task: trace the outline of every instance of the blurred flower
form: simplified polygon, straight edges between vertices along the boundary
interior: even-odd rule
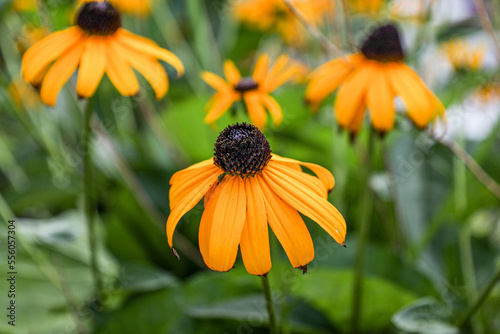
[[[374,14],[380,9],[384,2],[383,0],[349,0],[348,4],[351,9],[355,12],[361,13],[365,13]]]
[[[110,0],[109,2],[119,11],[123,13],[133,14],[139,16],[145,16],[149,14],[151,10],[152,0]],[[78,0],[77,8],[81,6],[87,2],[104,1],[102,0]]]
[[[39,1],[40,0],[16,0],[12,1],[12,8],[13,10],[18,12],[27,11],[36,11],[38,7]]]
[[[277,32],[281,35],[285,42],[291,45],[299,45],[303,44],[305,32],[300,23],[286,5],[283,0],[239,0],[234,5],[234,14],[237,19],[257,29],[264,31],[272,30]],[[316,0],[312,1],[306,0],[291,0],[291,2],[296,9],[303,14],[304,18],[312,25],[320,25],[326,17],[333,14],[334,2],[330,0]]]
[[[41,84],[41,97],[43,102],[48,105],[54,105],[59,91],[77,68],[79,69],[76,87],[77,94],[82,97],[87,98],[93,95],[105,72],[113,84],[122,95],[128,96],[138,94],[139,84],[132,67],[140,73],[149,81],[158,99],[162,98],[168,90],[168,78],[164,68],[156,59],[160,59],[174,66],[180,76],[184,71],[182,63],[173,53],[160,47],[149,39],[133,34],[122,28],[120,15],[109,2],[87,2],[78,13],[76,26],[51,34],[31,47],[23,56],[21,71],[23,79],[34,85]]]
[[[205,123],[211,124],[219,118],[237,101],[243,100],[250,119],[252,123],[262,129],[266,126],[267,120],[266,108],[273,118],[275,127],[282,123],[282,110],[280,106],[269,94],[285,83],[295,78],[297,79],[303,74],[304,66],[290,59],[287,55],[282,55],[278,58],[273,66],[269,68],[269,56],[263,53],[258,59],[251,77],[241,77],[241,74],[232,61],[226,60],[224,64],[224,72],[227,82],[222,78],[215,74],[210,72],[203,72],[201,76],[203,80],[217,91],[214,96],[210,99],[206,106],[208,112],[205,118]]]
[[[471,70],[473,71],[478,69],[481,65],[486,51],[486,47],[482,46],[474,48],[471,46],[469,42],[459,39],[455,39],[443,44],[443,50],[446,56],[455,69],[457,71],[465,69]]]
[[[8,87],[8,91],[14,103],[19,107],[24,107],[30,110],[35,109],[40,106],[41,102],[38,94],[32,86],[28,84],[24,81],[20,79],[15,79],[10,83]]]
[[[17,36],[15,40],[20,53],[24,53],[30,47],[34,44],[42,39],[49,34],[49,30],[45,27],[34,26],[30,24],[24,24],[21,30],[21,35]]]
[[[170,181],[171,186],[169,195],[171,212],[166,225],[168,241],[172,248],[174,231],[180,219],[204,197],[205,208],[201,219],[199,231],[199,247],[204,260],[208,267],[217,271],[227,271],[233,268],[239,245],[245,267],[250,274],[266,276],[271,267],[268,227],[268,223],[283,247],[292,265],[297,269],[307,270],[307,265],[314,257],[314,250],[312,240],[305,224],[298,211],[315,221],[339,243],[343,245],[347,228],[344,219],[334,206],[327,201],[328,192],[334,188],[334,178],[329,171],[317,165],[280,157],[271,153],[270,146],[266,138],[255,126],[243,123],[229,126],[221,132],[216,142],[214,158],[194,165],[174,174]],[[301,171],[301,165],[306,167],[316,174],[317,178]],[[178,254],[172,249],[174,255]]]
[[[435,0],[393,0],[389,5],[388,9],[391,16],[394,20],[401,20],[412,21],[415,23],[421,23],[425,21],[429,10]]]
[[[324,64],[311,73],[309,83],[306,90],[306,102],[315,110],[319,107],[320,102],[330,94],[340,85],[335,104],[335,114],[339,125],[350,132],[354,137],[360,129],[367,106],[370,111],[371,122],[374,128],[382,134],[388,132],[394,127],[395,119],[395,96],[400,97],[406,105],[407,113],[411,120],[420,128],[424,128],[439,115],[444,117],[444,107],[437,97],[432,93],[416,73],[403,62],[404,56],[397,29],[393,25],[389,24],[379,27],[370,35],[361,48],[361,52],[342,58],[335,59]]]

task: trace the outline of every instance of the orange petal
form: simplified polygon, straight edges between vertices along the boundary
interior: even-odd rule
[[[217,75],[211,72],[206,71],[202,72],[201,77],[205,82],[213,88],[220,92],[233,91],[233,89],[224,79]]]
[[[243,261],[246,269],[250,274],[257,275],[265,275],[270,271],[271,267],[270,246],[266,210],[264,200],[264,195],[256,178],[245,178],[245,188],[247,199],[246,221],[241,235],[240,248]]]
[[[316,174],[323,183],[329,192],[334,188],[335,184],[335,180],[331,172],[325,168],[316,164],[312,163],[302,162],[294,159],[286,158],[277,155],[273,153],[272,156],[272,160],[282,163],[294,164],[298,164],[306,167]]]
[[[53,65],[47,73],[42,83],[40,95],[43,102],[48,105],[53,106],[56,102],[57,96],[62,87],[75,71],[80,61],[80,58],[84,49],[84,43],[77,43],[63,54]]]
[[[265,169],[276,174],[281,174],[292,182],[300,185],[307,188],[312,191],[319,196],[326,199],[328,196],[328,191],[323,183],[319,179],[312,176],[301,171],[299,172],[295,170],[283,165],[278,162],[274,161],[270,161]]]
[[[137,95],[139,89],[139,84],[135,75],[135,74],[120,52],[120,48],[118,44],[114,39],[110,39],[106,49],[107,54],[106,73],[113,84],[122,95],[127,96]]]
[[[81,57],[77,82],[76,89],[78,95],[87,98],[93,95],[98,86],[98,85],[101,80],[104,73],[107,59],[105,51],[106,44],[108,43],[108,38],[94,35],[87,38],[84,51]]]
[[[261,84],[264,80],[266,76],[269,64],[269,57],[267,54],[263,54],[258,57],[252,76],[252,77],[257,83]]]
[[[340,244],[344,243],[346,232],[346,227],[344,218],[333,205],[307,188],[299,184],[290,183],[287,178],[282,175],[264,170],[262,176],[274,193],[281,198],[291,206],[316,222]]]
[[[176,227],[178,223],[182,216],[194,207],[207,192],[214,183],[217,182],[218,175],[215,174],[210,178],[205,179],[201,184],[191,191],[189,195],[185,196],[183,200],[172,210],[167,220],[166,225],[166,230],[167,234],[168,242],[171,248],[173,245],[173,235]]]
[[[27,50],[22,59],[21,74],[24,80],[37,85],[36,79],[50,64],[52,62],[82,40],[85,36],[81,29],[75,26],[49,35],[35,44]]]
[[[367,105],[370,111],[371,122],[374,128],[379,131],[386,132],[390,131],[394,127],[395,119],[395,107],[394,98],[395,96],[390,83],[386,66],[383,65],[377,70],[378,74],[373,79],[373,81],[368,90],[367,97]]]
[[[233,61],[229,60],[225,60],[223,67],[224,71],[224,74],[227,79],[232,86],[236,86],[241,78],[241,75],[239,71],[236,67]]]
[[[270,226],[284,249],[293,267],[298,268],[305,266],[314,259],[314,249],[312,240],[309,232],[303,220],[297,211],[277,196],[274,192],[264,181],[260,174],[254,177],[258,182],[264,195],[264,201],[267,214],[267,218]]]
[[[202,215],[199,228],[199,248],[205,263],[209,266],[209,249],[213,218],[214,217],[215,209],[220,197],[221,189],[225,186],[226,182],[222,181],[219,185],[214,184],[211,188],[213,191],[209,199],[207,200],[208,193],[205,197],[205,208]]]
[[[220,92],[215,94],[211,101],[209,101],[210,107],[204,119],[205,123],[209,124],[214,122],[222,116],[232,105],[235,102],[239,99],[239,96],[230,92]]]
[[[283,115],[281,107],[275,99],[270,96],[266,94],[262,94],[261,97],[261,101],[264,107],[268,110],[271,115],[273,119],[273,124],[278,127],[281,123],[283,118]]]
[[[229,271],[233,266],[236,258],[241,237],[246,218],[246,198],[244,182],[240,177],[228,177],[223,179],[219,186],[222,186],[221,192],[216,204],[215,210],[212,223],[208,248],[208,257],[205,261],[210,268],[217,271]]]
[[[264,129],[267,123],[267,115],[264,107],[261,101],[261,97],[262,93],[254,91],[250,91],[243,94],[243,97],[251,123],[258,127],[260,129]]]
[[[184,67],[182,63],[178,57],[171,52],[165,49],[160,47],[152,41],[143,37],[136,35],[124,29],[121,28],[115,33],[115,37],[118,42],[127,48],[133,48],[136,52],[154,57],[164,61],[175,68],[177,72],[178,77],[184,75]]]
[[[184,175],[178,178],[176,182],[174,182],[170,188],[169,193],[169,202],[171,211],[178,204],[187,196],[191,193],[191,191],[204,181],[205,179],[210,178],[215,175],[217,176],[221,174],[221,170],[214,165],[209,165],[208,167],[190,170]]]

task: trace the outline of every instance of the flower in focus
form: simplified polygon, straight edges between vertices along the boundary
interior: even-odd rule
[[[485,46],[482,46],[474,48],[468,42],[458,39],[453,40],[443,44],[443,50],[450,63],[451,63],[457,72],[464,69],[468,69],[473,71],[478,69],[481,66],[486,50]]]
[[[282,110],[279,104],[269,94],[288,81],[295,79],[299,79],[303,74],[304,66],[292,60],[287,55],[281,55],[276,61],[273,66],[269,67],[269,57],[266,53],[259,57],[257,61],[251,77],[242,77],[239,71],[231,60],[226,60],[224,64],[224,72],[227,82],[222,78],[215,74],[210,72],[203,72],[201,76],[203,80],[217,91],[214,96],[210,99],[206,106],[208,111],[204,121],[209,124],[213,123],[219,118],[237,101],[243,100],[250,119],[253,124],[262,129],[266,126],[267,120],[266,109],[271,114],[275,127],[282,123]]]
[[[160,59],[172,65],[177,71],[178,75],[182,75],[184,71],[182,63],[173,53],[160,47],[152,41],[143,37],[133,34],[122,28],[120,14],[108,1],[84,3],[78,14],[76,20],[77,25],[67,29],[53,33],[32,46],[24,55],[22,61],[21,74],[23,79],[34,85],[41,85],[41,100],[48,105],[54,105],[59,91],[77,68],[78,74],[76,89],[78,95],[85,98],[92,97],[105,72],[119,92],[123,95],[129,96],[137,94],[139,89],[139,84],[133,68],[142,74],[150,83],[155,93],[157,99],[163,98],[168,89],[168,78],[163,66],[157,61]]]
[[[123,13],[133,14],[139,16],[144,16],[148,15],[151,11],[152,0],[110,0],[109,2],[119,11]],[[87,2],[102,1],[104,0],[79,0],[77,4],[78,8],[82,5]]]
[[[293,267],[307,271],[307,265],[314,257],[313,242],[306,226],[298,211],[315,221],[339,243],[343,245],[346,233],[346,225],[344,219],[334,206],[327,201],[327,196],[334,186],[334,178],[329,171],[317,165],[280,157],[271,153],[269,143],[262,133],[253,125],[244,123],[229,126],[221,132],[215,144],[214,157],[175,173],[170,180],[171,187],[169,195],[171,212],[166,223],[167,236],[169,244],[173,248],[173,233],[180,219],[204,197],[204,209],[199,228],[199,247],[204,260],[208,267],[217,271],[227,271],[233,268],[239,246],[245,267],[250,274],[266,276],[271,267],[268,224],[285,250]],[[301,166],[306,167],[316,174],[317,178],[302,171]]]
[[[286,5],[283,0],[239,0],[234,4],[233,11],[236,18],[245,23],[262,31],[276,31],[281,35],[285,42],[291,45],[302,45],[304,40],[304,31],[300,23],[295,16]],[[325,18],[333,15],[334,6],[334,2],[330,0],[317,0],[313,1],[305,0],[291,0],[291,4],[298,10],[311,25],[321,25]]]
[[[419,128],[424,128],[438,116],[444,117],[444,107],[437,97],[433,94],[417,74],[403,62],[404,54],[397,29],[393,25],[389,24],[379,27],[370,35],[361,48],[361,52],[327,62],[313,71],[310,75],[310,80],[306,90],[306,101],[315,111],[319,106],[320,102],[340,86],[336,99],[334,108],[337,121],[340,127],[345,128],[350,132],[351,136],[355,136],[361,127],[366,107],[370,110],[371,123],[375,130],[382,134],[393,129],[395,121],[395,97],[401,98],[405,105],[409,117]]]

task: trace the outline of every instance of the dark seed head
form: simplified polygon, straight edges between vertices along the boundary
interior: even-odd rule
[[[121,26],[121,18],[119,13],[108,1],[94,1],[85,3],[78,12],[76,20],[77,25],[83,30],[92,35],[106,36],[114,34]]]
[[[258,88],[258,84],[253,78],[249,77],[247,77],[240,79],[240,80],[236,86],[235,85],[235,90],[242,92],[243,92],[256,89]]]
[[[375,60],[381,62],[393,62],[402,61],[404,58],[404,54],[401,43],[399,34],[397,29],[393,24],[389,24],[377,27],[364,43],[360,50],[366,58]]]
[[[269,143],[265,137],[258,128],[252,125],[244,123],[240,124],[236,123],[235,125],[230,125],[220,133],[215,144],[214,164],[225,172],[233,176],[237,175],[242,177],[255,175],[263,170],[271,158],[271,151]]]

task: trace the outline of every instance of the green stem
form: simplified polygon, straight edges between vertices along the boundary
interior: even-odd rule
[[[500,280],[500,266],[497,266],[497,270],[477,300],[468,310],[458,323],[458,327],[462,328],[466,325],[473,315],[479,310],[482,305],[486,300],[498,281]]]
[[[355,272],[353,288],[353,297],[351,319],[351,333],[357,333],[362,311],[362,287],[364,272],[365,254],[368,243],[369,232],[370,228],[370,219],[373,209],[373,195],[370,190],[369,181],[370,176],[373,165],[372,161],[374,153],[374,132],[371,128],[369,136],[368,150],[367,155],[366,162],[365,191],[363,195],[362,210],[362,215],[359,223],[358,242],[355,263]]]
[[[97,259],[96,241],[94,209],[93,179],[92,176],[92,158],[91,137],[92,133],[91,128],[91,121],[93,109],[93,102],[91,97],[87,102],[87,105],[85,110],[84,139],[83,145],[84,155],[84,181],[85,209],[85,213],[88,226],[90,257],[90,262],[93,279],[96,298],[97,302],[99,299],[99,294],[102,289],[102,282],[98,266]]]
[[[270,334],[279,334],[278,330],[275,313],[270,287],[267,277],[261,276],[261,278],[263,289],[264,295],[265,297],[267,310],[269,318],[269,330]]]

